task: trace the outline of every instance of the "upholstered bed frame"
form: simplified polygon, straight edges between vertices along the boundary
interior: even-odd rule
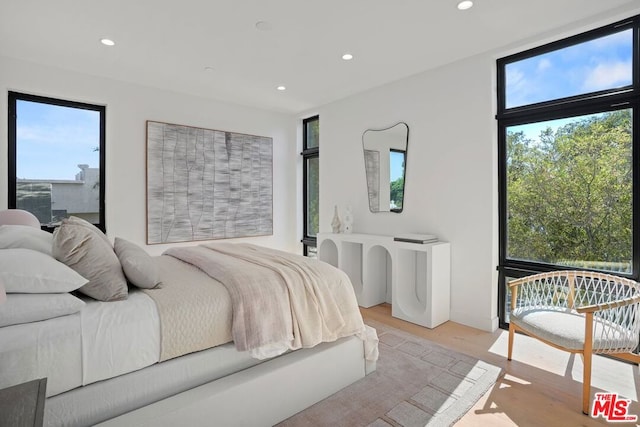
[[[374,370],[377,357],[377,338],[374,330],[364,325],[348,276],[329,265],[300,256],[253,245],[220,243],[168,250],[164,256],[151,257],[141,248],[116,236],[114,246],[102,232],[79,218],[66,218],[52,236],[35,226],[0,224],[0,281],[6,284],[7,299],[0,307],[0,388],[47,376],[44,426],[134,425],[204,425],[273,425],[354,382]]]
[[[213,425],[228,426],[271,426],[314,404],[363,377],[375,369],[375,362],[366,362],[363,341],[355,337],[347,337],[332,343],[323,343],[313,348],[297,350],[206,383],[114,418],[97,425],[104,426],[209,426]],[[217,348],[207,351],[216,352]]]

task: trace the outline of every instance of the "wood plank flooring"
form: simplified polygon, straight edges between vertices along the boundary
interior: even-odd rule
[[[391,317],[391,305],[383,304],[366,309],[361,308],[364,319],[372,319],[438,343],[445,347],[475,357],[502,368],[504,373],[495,385],[455,426],[461,427],[482,426],[542,426],[553,427],[611,425],[602,418],[594,419],[581,413],[582,361],[580,357],[550,347],[524,335],[516,335],[512,362],[506,360],[508,331],[499,329],[494,334],[451,322],[447,322],[434,329],[429,329]],[[596,355],[593,362],[592,377],[592,395],[597,391],[616,392],[632,401],[629,413],[640,417],[640,405],[637,400],[640,389],[640,372],[638,366]],[[614,423],[621,426],[640,425],[640,423]]]

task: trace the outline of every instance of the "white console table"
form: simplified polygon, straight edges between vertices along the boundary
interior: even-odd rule
[[[450,244],[446,242],[438,242],[427,244],[417,244],[393,241],[393,236],[387,236],[364,234],[346,234],[318,233],[317,238],[318,256],[320,260],[327,262],[344,271],[351,280],[359,305],[363,307],[369,307],[387,302],[392,304],[392,316],[433,329],[449,319],[450,307]]]

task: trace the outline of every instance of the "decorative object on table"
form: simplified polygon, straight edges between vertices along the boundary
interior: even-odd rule
[[[147,243],[152,244],[269,235],[273,234],[272,138],[151,121],[147,121]]]
[[[383,212],[392,212],[399,213],[403,210],[409,128],[405,122],[400,122],[387,128],[365,130],[362,136],[363,149],[368,197],[370,211],[374,213]]]
[[[334,215],[331,224],[333,233],[338,234],[336,233],[340,233],[341,227],[341,221],[338,213],[338,209],[337,205],[335,206],[334,207]]]
[[[352,233],[353,229],[353,215],[351,206],[347,206],[345,210],[344,217],[343,215],[342,228],[343,232],[347,234]]]
[[[401,234],[394,237],[394,241],[412,243],[421,244],[434,243],[438,241],[437,235],[429,234],[424,234],[410,233],[408,234]]]

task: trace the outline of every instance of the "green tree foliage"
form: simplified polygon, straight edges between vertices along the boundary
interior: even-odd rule
[[[318,158],[309,159],[308,172],[308,183],[307,181],[308,189],[308,216],[307,233],[311,236],[316,236],[319,230],[319,162]]]
[[[319,157],[308,159],[307,195],[308,201],[307,212],[308,216],[307,231],[308,235],[315,237],[319,230]],[[307,135],[307,148],[319,147],[319,120],[309,121],[306,129]]]
[[[632,231],[632,161],[631,110],[622,110],[587,117],[562,126],[555,133],[550,127],[541,132],[539,141],[530,140],[521,132],[508,132],[507,141],[508,254],[510,258],[616,270],[615,263],[623,263],[623,271],[630,270]]]
[[[395,209],[402,209],[403,205],[404,181],[404,177],[401,177],[390,183],[391,187],[390,192],[390,199],[395,205]]]

